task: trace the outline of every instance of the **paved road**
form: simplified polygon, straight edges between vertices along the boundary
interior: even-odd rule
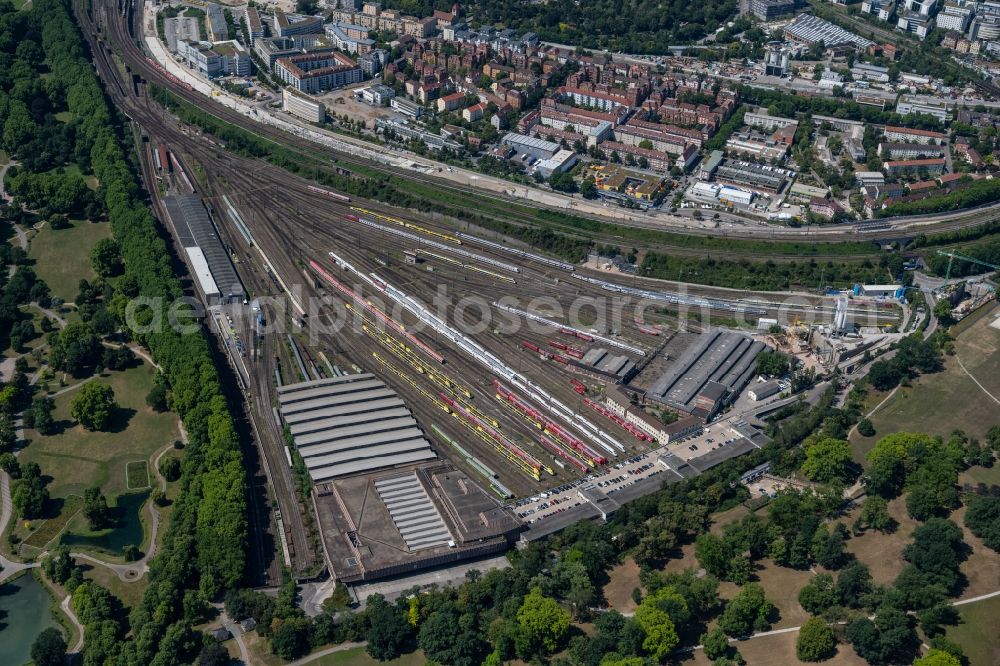
[[[287,666],[301,666],[327,655],[356,648],[365,646],[367,642],[347,642],[313,653],[286,665]]]
[[[68,654],[78,654],[83,651],[84,643],[84,628],[71,606],[71,595],[67,595],[60,604],[60,608],[73,624],[76,628],[78,633],[78,638],[75,644],[68,649]]]
[[[13,516],[13,509],[10,488],[10,476],[4,471],[0,470],[0,501],[2,501],[2,508],[0,508],[0,535],[4,532]],[[38,567],[39,563],[26,563],[16,562],[7,558],[0,554],[0,583],[23,571]]]
[[[230,633],[238,646],[242,663],[248,665],[252,664],[249,651],[244,640],[242,627],[227,614],[224,605],[219,603],[212,603],[212,607],[219,611],[219,616],[222,627]]]
[[[981,384],[978,379],[969,372],[956,352],[955,358],[962,370],[986,395],[999,405],[1000,405],[1000,398],[991,393],[988,389]]]
[[[626,221],[631,225],[646,228],[671,228],[693,233],[721,233],[712,222],[707,230],[703,221],[693,220],[663,211],[647,214],[616,207],[605,208],[603,203],[521,185],[499,178],[436,162],[428,158],[399,150],[393,150],[353,137],[319,129],[287,114],[258,109],[243,99],[222,91],[182,66],[169,55],[155,32],[155,23],[151,18],[158,10],[147,2],[141,21],[146,49],[170,74],[191,85],[194,91],[256,123],[267,125],[313,143],[388,167],[397,172],[411,172],[417,177],[431,176],[439,187],[488,191],[524,201],[532,205],[558,208],[588,215]],[[824,237],[832,240],[842,238],[849,229],[839,225],[816,229],[800,229],[761,224],[740,218],[741,223],[749,222],[740,233],[759,238],[781,238],[787,240],[803,240]],[[941,214],[884,220],[898,229],[912,229],[969,216],[969,211],[955,211]],[[986,207],[973,213],[975,225],[985,221]]]

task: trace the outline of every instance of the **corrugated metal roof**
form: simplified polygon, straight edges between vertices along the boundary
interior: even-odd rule
[[[375,461],[367,460],[354,460],[340,464],[321,468],[310,469],[310,474],[315,482],[323,481],[341,476],[415,462],[432,459],[436,457],[432,451],[428,449],[409,452],[393,456],[386,456]]]
[[[192,267],[193,272],[200,286],[207,299],[220,296],[218,287],[212,275],[203,252],[198,246],[184,248]]]

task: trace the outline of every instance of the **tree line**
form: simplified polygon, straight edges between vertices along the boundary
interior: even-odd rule
[[[719,28],[737,12],[736,0],[718,0],[694,5],[684,0],[657,2],[653,0],[617,0],[610,2],[595,0],[559,0],[547,3],[537,3],[526,0],[475,0],[462,6],[476,25],[497,25],[523,32],[535,32],[543,40],[591,49],[602,49],[619,52],[662,55],[669,53],[669,45],[692,43]],[[420,16],[429,16],[435,9],[450,10],[453,3],[449,0],[389,0],[384,6]]]
[[[162,550],[151,564],[150,584],[142,600],[126,618],[107,591],[93,583],[83,583],[74,595],[74,604],[86,629],[86,664],[168,664],[192,662],[201,646],[202,636],[191,628],[205,617],[207,601],[243,581],[248,539],[245,473],[234,425],[204,333],[184,335],[167,325],[134,335],[162,368],[171,406],[181,415],[189,441],[171,521],[164,531]],[[74,158],[98,177],[100,198],[122,258],[122,273],[109,296],[107,310],[122,324],[127,302],[140,296],[157,305],[142,306],[136,316],[146,324],[159,317],[166,322],[166,306],[184,293],[172,269],[170,251],[136,181],[125,149],[119,119],[105,98],[87,56],[85,44],[64,0],[39,0],[20,13],[8,1],[0,4],[1,53],[32,50],[47,70],[43,80],[50,99],[60,99],[71,116]]]

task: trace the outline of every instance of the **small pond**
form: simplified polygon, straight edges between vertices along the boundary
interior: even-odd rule
[[[144,533],[140,516],[143,505],[149,496],[149,492],[128,494],[117,497],[117,506],[113,509],[116,521],[116,527],[93,534],[78,534],[71,532],[64,534],[61,541],[72,548],[79,546],[103,550],[119,556],[126,545],[133,544],[140,548],[143,544]]]
[[[37,581],[34,576],[29,573],[0,585],[0,664],[18,666],[30,662],[30,650],[35,638],[44,630],[50,627],[60,627],[52,611],[53,600],[45,586]]]

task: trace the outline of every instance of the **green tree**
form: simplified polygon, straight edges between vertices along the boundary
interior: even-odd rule
[[[862,606],[865,598],[873,589],[873,580],[869,568],[861,562],[855,561],[846,565],[838,574],[836,589],[841,604],[848,607],[857,608]]]
[[[42,435],[49,435],[53,433],[55,429],[55,421],[52,415],[55,407],[54,400],[46,395],[35,399],[29,409],[31,413],[31,419],[33,423],[33,427]]]
[[[570,616],[554,599],[544,596],[537,586],[528,593],[516,615],[517,623],[527,648],[523,655],[550,654],[556,651],[567,633],[570,623]]]
[[[71,414],[85,429],[93,431],[106,429],[110,424],[115,411],[118,407],[112,387],[108,385],[95,382],[89,382],[80,389],[71,404]]]
[[[67,644],[62,634],[58,629],[50,627],[42,631],[36,638],[31,648],[31,658],[36,666],[63,666],[66,656]]]
[[[783,375],[789,371],[790,363],[788,356],[776,350],[763,351],[757,356],[756,363],[757,373],[762,375],[779,376]]]
[[[21,477],[14,485],[12,492],[12,503],[18,514],[23,519],[33,519],[42,517],[49,497],[48,491],[42,479],[40,467],[35,463],[27,463],[20,466],[21,472]]]
[[[725,633],[718,627],[701,636],[700,641],[703,647],[706,657],[713,660],[726,656],[729,651],[729,640]]]
[[[159,412],[163,412],[167,410],[168,406],[167,398],[168,394],[167,388],[162,382],[157,382],[147,395],[145,401],[148,406],[155,411]]]
[[[44,558],[42,564],[42,568],[48,578],[58,584],[64,584],[72,575],[75,564],[69,552],[69,548],[64,545],[60,545],[55,551]]]
[[[220,643],[213,641],[206,644],[199,653],[197,662],[198,666],[229,666],[232,661],[226,648]]]
[[[876,431],[870,419],[866,417],[860,420],[857,425],[857,429],[860,434],[865,437],[871,437],[875,435]]]
[[[913,662],[913,666],[961,666],[962,662],[957,658],[951,654],[942,650],[935,649],[931,649],[925,656]]]
[[[887,498],[895,497],[904,486],[908,473],[916,469],[918,463],[913,452],[930,450],[934,445],[934,440],[926,435],[916,433],[898,432],[886,436],[879,440],[867,456],[868,468],[868,475],[865,482],[869,491]]]
[[[737,595],[727,604],[725,609],[719,618],[718,625],[727,635],[734,637],[741,637],[749,635],[754,631],[763,631],[770,627],[770,618],[774,611],[774,607],[766,598],[763,587],[756,583],[749,583],[743,587]]]
[[[695,543],[695,555],[702,567],[711,574],[718,577],[724,577],[731,557],[726,544],[721,537],[711,533],[704,533],[699,536]]]
[[[438,663],[456,666],[478,666],[482,663],[484,644],[479,635],[470,623],[471,618],[458,612],[451,603],[430,614],[420,627],[417,639],[418,645],[424,652],[428,659]]]
[[[819,573],[814,576],[809,583],[800,590],[798,600],[801,606],[808,612],[812,614],[819,614],[838,604],[839,600],[833,577],[826,573]]]
[[[812,617],[803,624],[799,632],[796,647],[797,658],[802,661],[813,662],[822,661],[831,657],[835,651],[836,639],[832,628],[820,618]]]
[[[843,565],[846,558],[846,528],[841,524],[837,524],[834,530],[830,531],[823,525],[817,528],[811,544],[811,552],[815,561],[825,568],[833,570],[839,569]]]
[[[178,480],[181,475],[181,464],[179,459],[174,456],[164,456],[159,465],[159,470],[164,479],[170,482]]]
[[[750,581],[753,575],[753,566],[749,559],[743,555],[735,555],[729,562],[727,566],[726,579],[737,585],[743,585]]]
[[[120,248],[116,240],[105,238],[100,240],[95,244],[90,253],[91,263],[94,270],[98,275],[105,278],[114,277],[120,274],[123,268]]]
[[[412,628],[408,623],[404,612],[398,606],[388,603],[381,594],[370,595],[367,601],[366,615],[370,628],[368,632],[366,650],[370,656],[377,660],[384,661],[394,659],[401,655],[412,637]]]
[[[865,529],[873,529],[885,533],[892,532],[898,524],[888,511],[888,502],[885,498],[875,495],[871,495],[866,498],[858,518],[859,526]]]
[[[952,305],[947,299],[942,298],[935,303],[933,310],[934,315],[943,326],[949,326],[955,322]]]
[[[919,643],[910,619],[904,612],[886,605],[877,611],[873,620],[866,617],[858,618],[848,625],[847,636],[858,655],[870,663],[886,664],[891,663],[911,663],[913,655]]]
[[[680,642],[674,623],[668,613],[653,604],[641,604],[635,613],[635,620],[642,629],[644,636],[642,647],[656,662],[662,662]]]
[[[20,465],[15,455],[10,452],[0,453],[0,469],[6,472],[14,479],[20,478]]]
[[[967,510],[964,521],[966,526],[990,548],[1000,553],[1000,497],[972,495],[967,501]]]
[[[84,498],[83,513],[89,523],[92,530],[98,530],[107,527],[110,518],[108,505],[105,497],[101,492],[99,487],[88,487],[84,492]]]
[[[83,376],[92,369],[101,359],[103,352],[103,348],[91,325],[80,321],[72,321],[58,333],[54,333],[49,337],[51,346],[50,359],[53,368],[67,372],[78,377]]]
[[[827,437],[805,445],[806,458],[802,468],[803,473],[811,480],[823,483],[838,481],[847,483],[852,480],[854,463],[850,446],[848,442],[844,440]]]
[[[270,641],[272,652],[286,660],[293,660],[309,652],[308,634],[309,630],[309,622],[306,618],[298,617],[293,617],[276,621],[277,625],[273,630]]]

